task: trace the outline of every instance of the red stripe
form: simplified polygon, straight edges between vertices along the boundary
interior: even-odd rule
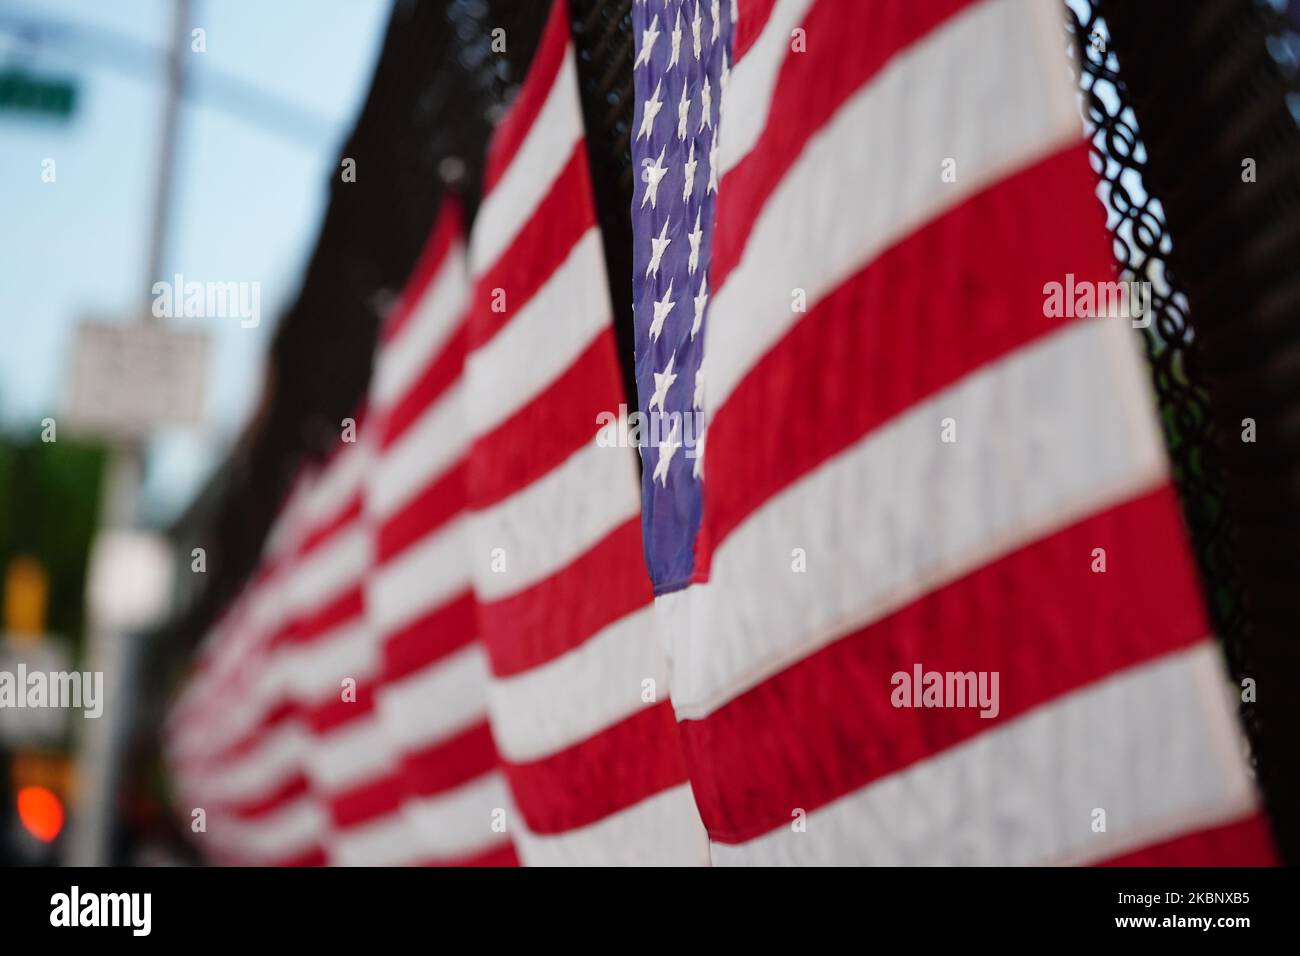
[[[370,780],[332,797],[329,802],[333,821],[339,828],[347,828],[397,812],[401,805],[403,792],[398,775],[393,774]]]
[[[283,699],[268,709],[252,728],[221,751],[196,756],[182,762],[184,766],[220,767],[247,755],[261,745],[268,735],[280,725],[297,716],[301,710],[293,700]]]
[[[483,190],[485,196],[492,191],[510,165],[541,111],[555,83],[570,41],[570,31],[565,0],[557,0],[553,5],[537,49],[528,67],[525,81],[515,101],[493,135],[486,163]]]
[[[304,850],[293,856],[277,860],[273,865],[279,867],[322,867],[327,865],[327,859],[324,851],[319,847],[312,848]]]
[[[508,598],[479,604],[479,624],[494,675],[504,678],[537,667],[578,646],[602,628],[651,603],[653,597],[643,558],[639,518],[634,517],[615,529],[580,557],[542,581]]]
[[[248,820],[264,816],[292,801],[310,793],[311,783],[301,771],[295,771],[265,794],[259,797],[230,804],[224,808],[230,816]]]
[[[539,834],[557,834],[588,825],[686,780],[681,748],[673,724],[670,701],[655,704],[569,748],[535,762],[504,765],[515,799],[530,831]]]
[[[314,528],[304,538],[299,548],[300,558],[321,547],[326,541],[347,528],[362,515],[362,496],[359,490],[351,495],[339,510],[324,522]]]
[[[773,91],[768,122],[753,149],[727,175],[718,194],[716,220],[719,225],[714,241],[709,281],[720,290],[743,252],[750,230],[770,196],[815,133],[892,58],[973,0],[899,0],[875,4],[870,17],[846,15],[842,5],[830,2],[816,3],[801,25],[814,40],[803,53],[787,53]]]
[[[470,644],[476,638],[475,604],[472,592],[465,591],[390,635],[384,643],[384,665],[383,678],[385,683],[396,681],[425,667]]]
[[[473,856],[449,861],[432,861],[422,864],[426,866],[488,867],[518,867],[520,863],[517,853],[513,845],[508,842],[503,845]]]
[[[342,687],[341,682],[336,690],[331,691],[327,698],[308,710],[306,716],[313,733],[318,736],[323,735],[346,723],[374,714],[375,710],[375,682],[358,682],[356,689],[355,700],[342,700]]]
[[[564,372],[502,423],[473,442],[466,474],[469,506],[473,511],[488,508],[546,475],[586,444],[594,444],[600,429],[597,417],[603,412],[617,413],[619,404],[626,401],[617,365],[613,329],[607,328],[600,332]],[[609,454],[631,454],[622,450],[609,449]]]
[[[681,723],[700,813],[714,840],[740,843],[789,822],[791,807],[816,808],[1093,681],[1200,640],[1208,632],[1172,491],[1167,486],[1026,546],[813,653],[704,718]],[[981,718],[976,708],[897,709],[891,703],[893,673],[911,673],[918,662],[929,672],[999,671],[1000,711],[995,718]],[[1107,573],[1091,572],[1091,552],[1104,546],[1109,560]]]
[[[463,460],[457,462],[399,509],[379,528],[376,539],[376,558],[381,565],[387,563],[407,548],[431,535],[463,511],[466,505],[466,467]]]
[[[478,349],[491,340],[532,297],[567,259],[579,241],[596,223],[591,191],[585,142],[581,140],[574,145],[566,165],[504,253],[476,280],[469,329],[469,349]],[[505,298],[503,306],[499,306],[497,290],[502,290]]]
[[[1104,866],[1275,866],[1279,863],[1269,825],[1261,814],[1254,813],[1244,819],[1218,826],[1183,834],[1168,840],[1132,851],[1098,864]]]
[[[465,325],[461,323],[444,346],[420,375],[415,384],[393,404],[388,413],[382,429],[380,445],[383,450],[391,447],[417,419],[430,409],[461,376],[465,360],[467,338]]]
[[[706,575],[712,552],[736,526],[780,490],[925,397],[1070,320],[1043,317],[1043,281],[1065,279],[1066,272],[1110,282],[1101,207],[1093,195],[1093,180],[1083,144],[1059,153],[987,189],[888,250],[819,302],[748,371],[709,424],[704,510],[697,546],[696,577]],[[816,423],[816,428],[753,427],[770,418],[772,408],[798,408],[801,420]]]
[[[441,204],[436,222],[399,299],[383,328],[381,341],[388,346],[405,329],[441,268],[453,244],[461,242],[463,235],[463,222],[460,202],[454,194],[448,193]]]
[[[497,768],[498,758],[488,722],[485,720],[450,738],[444,739],[424,749],[404,754],[401,761],[401,778],[406,793],[419,796],[434,796],[464,785]]]
[[[771,15],[776,0],[739,0],[737,21],[734,26],[734,62],[739,62],[757,40]],[[843,30],[842,23],[836,30]]]
[[[309,643],[320,636],[329,632],[360,617],[364,610],[364,585],[358,582],[314,612],[303,616],[295,627],[290,633],[294,642],[300,644]]]

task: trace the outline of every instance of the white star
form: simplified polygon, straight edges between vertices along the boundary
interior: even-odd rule
[[[641,125],[637,135],[637,139],[650,135],[656,118],[663,105],[660,96],[661,79],[657,84],[651,99],[645,103]]]
[[[658,238],[651,237],[652,253],[645,273],[646,277],[657,274],[661,258],[672,239],[667,237],[668,223],[666,218]]]
[[[690,252],[688,260],[688,274],[693,275],[697,268],[698,264],[702,234],[700,223],[700,211],[697,210],[697,218],[694,230],[688,234],[688,241],[690,245]]]
[[[673,281],[671,280],[663,299],[653,302],[654,316],[648,332],[651,341],[656,341],[661,334],[664,322],[676,304],[671,299]]]
[[[656,13],[649,27],[643,31],[641,50],[634,64],[634,69],[645,63],[649,63],[653,48],[660,34],[659,25],[659,18]]]
[[[662,485],[666,487],[669,466],[674,455],[681,445],[678,435],[680,431],[680,419],[675,419],[669,434],[664,441],[659,444],[659,458],[651,479],[661,479]]]
[[[711,108],[712,104],[712,98],[710,82],[706,75],[702,89],[702,110],[700,124],[697,132],[702,131],[706,126],[712,128]]]
[[[694,308],[693,322],[690,334],[690,338],[694,340],[701,326],[708,298],[707,289],[707,273],[702,279],[700,290],[698,295],[693,298]]]
[[[722,57],[722,62],[720,74],[720,88],[724,95],[729,84],[730,70],[726,50],[724,49]]]
[[[673,370],[675,362],[675,354],[669,356],[668,362],[663,372],[654,372],[655,389],[647,405],[647,412],[652,411],[657,404],[661,412],[666,411],[664,402],[668,390],[678,376]]]
[[[702,431],[695,445],[695,457],[692,470],[692,477],[698,480],[702,478],[703,472],[703,460],[706,435]]]
[[[684,84],[681,98],[678,105],[678,122],[677,133],[679,140],[684,140],[687,132],[687,128],[690,106],[690,98],[687,84]]]
[[[731,0],[730,7],[730,19],[733,26],[739,19],[738,0]]]
[[[697,0],[696,7],[695,16],[692,22],[693,48],[694,57],[698,60],[701,56],[702,46],[701,31],[702,19],[700,11],[700,0]]]
[[[719,38],[720,32],[720,4],[719,0],[712,0],[711,5],[712,28],[710,42],[715,42]]]
[[[718,153],[716,129],[712,134],[708,160],[709,166],[709,180],[706,192],[718,192]]]
[[[695,177],[698,162],[695,158],[694,149],[694,140],[691,141],[688,161],[685,163],[683,195],[683,202],[689,200],[693,190],[693,184]]]
[[[679,60],[682,35],[680,12],[680,6],[676,14],[676,21],[671,35],[672,45],[671,57],[668,67],[670,68],[678,64]]]
[[[644,173],[646,184],[646,188],[641,205],[643,207],[648,200],[654,209],[657,201],[657,188],[669,169],[662,164],[666,147],[661,147],[661,150],[653,165],[644,167]]]
[[[697,370],[692,402],[693,409],[703,409],[704,383],[705,379],[703,365]]]

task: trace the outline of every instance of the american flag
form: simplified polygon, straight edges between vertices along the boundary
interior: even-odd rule
[[[488,156],[484,199],[471,232],[469,259],[475,287],[468,322],[465,416],[472,440],[467,467],[471,567],[480,629],[490,663],[489,714],[519,817],[510,828],[525,864],[704,863],[708,849],[689,786],[668,692],[664,657],[653,630],[652,595],[642,556],[634,451],[602,445],[600,421],[628,401],[620,375],[601,237],[596,224],[567,7],[555,2],[527,79],[494,136]]]
[[[383,801],[384,808],[401,807],[382,827],[395,858],[418,864],[512,865],[518,861],[506,827],[508,801],[486,713],[487,664],[477,625],[467,555],[465,471],[468,446],[463,407],[463,374],[466,350],[465,318],[469,292],[460,204],[454,197],[446,201],[413,276],[386,325],[376,363],[369,404],[371,426],[379,447],[367,482],[366,511],[375,538],[375,566],[367,583],[366,610],[381,650],[381,679],[376,695],[384,732],[397,746],[397,761]]]
[[[313,793],[305,762],[312,738],[304,709],[292,686],[292,660],[286,650],[294,627],[288,592],[304,530],[301,514],[315,475],[308,471],[301,474],[269,535],[262,562],[244,590],[221,617],[200,648],[195,673],[173,709],[165,735],[168,757],[176,784],[182,825],[195,833],[195,841],[213,861],[235,865],[318,865],[326,862],[327,809]]]
[[[449,199],[382,334],[371,389],[353,437],[295,483],[250,583],[214,627],[166,731],[184,821],[204,807],[208,827],[196,840],[219,863],[795,864],[1264,863],[1275,857],[1246,772],[1221,662],[1208,633],[1134,331],[1123,318],[1047,316],[1046,284],[1112,281],[1113,267],[1067,66],[1057,4],[1020,0],[635,0],[633,159],[635,366],[641,428],[623,429],[624,392],[588,164],[566,2],[557,0],[524,86],[492,138],[482,203],[465,242],[459,203]],[[987,702],[944,697],[965,688],[994,690]]]
[[[741,0],[716,125],[719,144],[708,173],[719,177],[707,321],[691,339],[688,308],[673,309],[656,337],[647,297],[680,290],[680,261],[663,277],[646,258],[651,235],[684,246],[680,210],[634,200],[639,268],[655,291],[638,299],[638,366],[660,374],[670,353],[680,382],[704,369],[705,454],[702,473],[671,463],[665,492],[650,488],[646,536],[673,673],[671,691],[714,864],[1181,862],[1265,862],[1273,855],[1247,778],[1218,653],[1209,640],[1133,332],[1117,318],[1045,319],[1045,282],[1112,279],[1107,244],[1064,55],[1059,7],[1030,0]],[[645,117],[677,77],[653,28],[708,14],[695,0],[638,2],[637,115]],[[893,692],[927,673],[999,676],[996,708],[926,707],[922,698]],[[634,143],[638,160],[682,153],[670,115]],[[643,412],[659,399],[665,380],[638,375]],[[665,494],[685,519],[657,522]],[[688,409],[688,395],[671,386],[666,403]],[[658,186],[676,199],[672,169]]]

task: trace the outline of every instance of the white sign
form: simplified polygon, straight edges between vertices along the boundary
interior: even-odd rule
[[[65,414],[70,431],[111,440],[141,439],[162,426],[198,426],[202,423],[207,367],[207,334],[197,329],[179,329],[160,322],[110,322],[84,321],[78,325],[69,372],[69,397]]]

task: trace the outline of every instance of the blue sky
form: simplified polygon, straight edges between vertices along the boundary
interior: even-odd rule
[[[279,314],[293,299],[324,214],[329,176],[366,92],[392,0],[194,0],[191,21],[206,31],[206,53],[187,52],[187,70],[198,95],[182,106],[169,238],[160,279],[180,271],[187,279],[260,282],[262,322],[258,328],[241,328],[238,319],[177,319],[178,323],[199,323],[211,336],[205,428],[197,431],[168,431],[151,442],[141,505],[145,521],[166,522],[185,505],[229,446],[258,398],[265,353]],[[78,84],[78,106],[70,123],[0,113],[0,428],[32,429],[45,415],[57,415],[64,391],[64,368],[75,322],[82,317],[122,318],[147,304],[147,247],[156,179],[163,80],[161,53],[170,34],[170,0],[0,0],[0,27],[17,19],[67,24],[76,33],[24,35],[0,28],[0,69],[21,65],[37,73],[72,77]],[[229,85],[222,76],[254,86],[294,109],[293,134],[275,133],[211,104]],[[124,40],[112,47],[159,55],[116,57],[113,68],[97,30]],[[56,161],[57,182],[41,182],[42,161]],[[252,105],[263,115],[274,115],[275,104],[263,99]]]

